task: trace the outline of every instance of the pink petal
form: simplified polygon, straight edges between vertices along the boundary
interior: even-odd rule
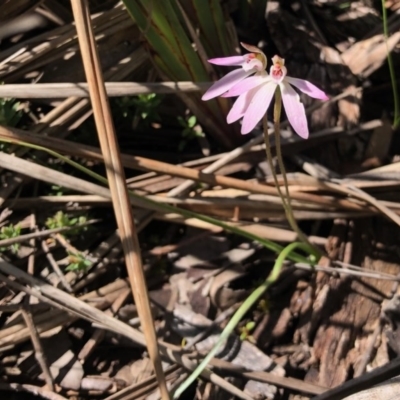
[[[243,64],[245,60],[243,56],[233,56],[229,57],[226,57],[209,59],[208,62],[216,65],[229,66],[238,66]]]
[[[328,100],[328,96],[321,90],[317,87],[311,83],[305,80],[299,79],[297,78],[287,77],[286,76],[285,81],[291,84],[296,87],[304,93],[310,96],[310,97],[319,99],[324,100]]]
[[[233,87],[233,86],[254,72],[250,71],[244,71],[242,68],[231,71],[219,80],[212,85],[205,93],[202,97],[202,100],[209,100],[218,96],[224,93]]]
[[[258,86],[263,82],[268,80],[268,77],[264,76],[256,75],[257,76],[252,76],[247,78],[243,80],[238,83],[227,92],[226,93],[221,96],[223,97],[231,97],[238,96]]]
[[[255,89],[254,89],[240,95],[236,100],[227,116],[227,123],[230,124],[242,118],[246,111],[248,107],[255,92]]]
[[[297,134],[302,138],[307,139],[309,135],[307,120],[304,107],[300,100],[299,96],[297,93],[287,82],[283,81],[280,85],[282,95],[282,99],[284,107],[286,112],[287,118],[289,122]]]
[[[244,115],[242,124],[241,133],[246,134],[252,131],[265,114],[269,106],[276,89],[277,85],[273,82],[269,82],[256,90]]]

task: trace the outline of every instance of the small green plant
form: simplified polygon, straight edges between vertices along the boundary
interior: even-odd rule
[[[178,151],[183,151],[189,141],[195,138],[201,137],[205,136],[200,125],[197,122],[196,116],[193,115],[186,119],[179,116],[178,119],[179,124],[181,125],[183,129],[181,134],[182,138],[178,146]]]
[[[5,98],[0,98],[0,125],[15,127],[21,119],[23,113],[20,109],[20,103],[15,101],[15,99]]]
[[[250,321],[246,323],[246,325],[239,328],[240,334],[240,340],[245,341],[243,340],[247,340],[253,343],[255,342],[255,341],[254,337],[250,334],[253,329],[254,329],[256,325],[254,321]]]
[[[132,123],[134,128],[138,127],[139,122],[144,122],[147,127],[152,123],[160,121],[160,117],[158,113],[158,108],[162,101],[163,97],[154,93],[149,94],[144,94],[133,97],[124,97],[118,100],[117,101],[117,105],[122,114],[123,118],[132,118]]]
[[[58,185],[51,185],[51,192],[48,194],[51,196],[60,197],[58,196],[63,196],[65,193],[65,187]]]
[[[7,226],[3,226],[0,231],[0,240],[2,240],[14,238],[19,236],[21,231],[21,227],[18,225],[16,225],[11,224]],[[9,248],[14,254],[18,252],[20,245],[19,243],[13,243]],[[0,251],[2,252],[7,251],[8,247],[0,247]]]
[[[78,253],[68,252],[69,265],[66,267],[66,271],[82,272],[86,272],[88,268],[92,265],[91,261],[85,258],[84,254]]]
[[[78,225],[84,224],[87,220],[87,216],[82,216],[70,218],[69,216],[62,211],[58,211],[54,216],[47,218],[45,223],[48,228],[51,229],[67,227],[72,227]],[[78,227],[77,229],[73,229],[65,233],[65,235],[71,235],[69,236],[76,235],[80,231],[84,230],[88,227]]]

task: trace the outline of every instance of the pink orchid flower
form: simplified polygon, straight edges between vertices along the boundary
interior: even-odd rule
[[[291,85],[295,86],[301,91],[311,97],[323,100],[329,99],[324,92],[308,81],[287,76],[287,70],[284,64],[284,60],[278,56],[274,56],[272,60],[273,64],[269,76],[265,70],[256,69],[254,77],[248,75],[241,79],[239,79],[232,85],[219,85],[218,90],[211,90],[231,72],[211,87],[204,95],[202,99],[210,99],[219,95],[226,97],[239,96],[230,111],[227,117],[227,122],[232,123],[243,117],[241,132],[242,134],[246,134],[252,131],[265,114],[271,102],[277,88],[279,87],[281,91],[282,99],[288,120],[297,134],[304,139],[308,138],[309,134],[307,120],[304,107],[300,100],[299,96]],[[258,52],[253,58],[259,56]]]

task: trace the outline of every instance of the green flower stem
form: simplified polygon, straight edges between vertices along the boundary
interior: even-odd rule
[[[313,248],[306,244],[298,242],[294,242],[286,246],[280,253],[276,260],[272,270],[264,282],[257,288],[251,294],[243,303],[235,313],[222,332],[217,342],[211,350],[189,377],[180,385],[173,395],[174,400],[178,398],[188,388],[203,371],[212,358],[216,355],[220,347],[230,335],[241,320],[266,291],[277,279],[282,269],[283,263],[294,250],[299,248],[307,252],[313,252]]]
[[[308,237],[302,232],[297,223],[295,219],[291,205],[291,200],[289,191],[289,187],[287,179],[286,171],[283,160],[281,148],[280,123],[281,111],[282,105],[281,92],[279,86],[275,93],[274,118],[274,127],[276,150],[277,157],[278,163],[284,182],[286,198],[287,217],[289,221],[291,221],[292,226],[298,229],[294,231],[298,234],[298,238],[303,242],[309,245],[315,249],[316,254],[320,256],[323,254],[318,248],[312,245],[309,241]],[[276,179],[276,173],[275,176]]]
[[[285,194],[281,190],[277,177],[273,163],[270,140],[268,132],[267,115],[265,114],[263,118],[263,130],[266,147],[266,154],[278,193],[282,201],[282,203],[288,223],[301,241],[313,249],[312,254],[318,258],[322,255],[321,251],[310,243],[306,235],[302,232],[297,223],[294,216],[290,201],[290,196],[287,178],[282,156],[280,142],[280,119],[282,103],[280,89],[278,87],[275,93],[274,118],[274,130],[276,141],[276,150],[279,167],[284,180]]]
[[[396,76],[392,58],[389,48],[388,41],[388,30],[387,17],[387,13],[385,5],[385,0],[381,0],[382,5],[382,9],[383,29],[385,41],[387,52],[387,57],[390,75],[393,94],[394,106],[394,110],[393,129],[397,128],[400,122],[399,109],[399,98],[398,94]]]
[[[230,232],[259,243],[275,253],[281,252],[284,247],[272,241],[265,239],[236,227],[223,222],[217,219],[201,214],[200,214],[171,205],[159,203],[158,202],[137,194],[135,192],[129,191],[130,196],[148,205],[151,209],[156,210],[161,212],[176,213],[186,218],[195,218],[214,225],[218,226],[228,232]],[[61,160],[89,176],[108,187],[108,183],[107,179],[74,161],[50,149],[40,146],[17,140],[12,140],[0,139],[1,142],[16,144],[32,149],[46,152],[48,154]],[[308,263],[310,261],[307,258],[297,253],[291,253],[288,257],[291,261]]]

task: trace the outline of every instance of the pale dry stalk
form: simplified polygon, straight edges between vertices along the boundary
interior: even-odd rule
[[[96,45],[93,34],[87,0],[71,0],[86,77],[88,82],[91,101],[100,143],[106,167],[108,180],[118,227],[125,256],[126,264],[133,294],[144,333],[149,354],[154,366],[162,399],[169,399],[169,396],[161,363],[157,341],[141,259],[139,244],[133,220],[132,212],[125,180],[124,170],[121,162],[119,150],[106,93]]]

